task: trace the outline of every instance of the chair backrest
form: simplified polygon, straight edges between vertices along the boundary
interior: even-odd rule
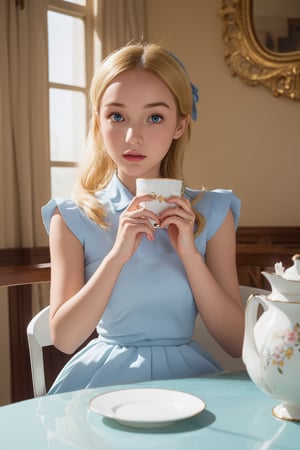
[[[29,351],[33,392],[35,398],[46,394],[47,389],[52,383],[61,369],[74,354],[86,345],[89,341],[97,336],[96,330],[89,336],[73,354],[64,354],[53,346],[50,332],[49,319],[50,306],[48,305],[33,317],[30,321],[27,327],[27,335]]]
[[[29,349],[32,379],[34,397],[45,395],[46,389],[43,353],[43,347],[52,345],[52,343],[49,326],[49,314],[50,306],[47,306],[34,316],[29,323],[27,327],[27,334]]]
[[[243,363],[242,358],[233,358],[228,355],[219,345],[213,338],[208,331],[205,326],[199,314],[198,315],[196,321],[194,333],[193,338],[211,354],[222,367],[225,370],[244,370],[245,368]],[[243,304],[245,304],[250,296],[250,295],[255,294],[263,294],[265,295],[269,293],[269,291],[263,289],[247,286],[240,285],[240,291]]]
[[[250,286],[248,286],[240,285],[240,292],[243,303],[245,305],[249,297],[254,294],[258,294],[267,295],[270,291],[263,289]]]

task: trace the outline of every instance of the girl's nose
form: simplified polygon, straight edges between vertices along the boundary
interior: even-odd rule
[[[140,133],[135,129],[131,127],[127,130],[125,141],[129,144],[135,144],[133,145],[141,144],[143,143],[143,139]]]

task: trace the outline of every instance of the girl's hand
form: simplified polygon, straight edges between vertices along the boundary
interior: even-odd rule
[[[177,206],[171,207],[165,210],[160,216],[160,228],[167,228],[169,239],[173,247],[180,256],[198,253],[198,251],[194,243],[194,234],[195,215],[188,200],[181,197],[173,196],[165,200],[169,203],[173,203]]]
[[[151,211],[139,205],[142,202],[153,200],[153,195],[141,195],[133,198],[125,211],[120,216],[119,224],[116,239],[112,250],[114,257],[123,263],[127,262],[135,252],[139,245],[143,234],[145,234],[148,240],[154,240],[154,229],[149,219],[151,219],[159,223],[160,221],[157,215]]]

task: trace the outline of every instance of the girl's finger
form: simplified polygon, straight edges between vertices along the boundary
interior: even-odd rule
[[[166,200],[167,203],[174,203],[182,208],[186,210],[192,210],[191,205],[189,200],[183,197],[173,196],[174,197],[170,197],[167,199]]]
[[[140,195],[133,198],[129,205],[127,209],[131,211],[140,208],[140,203],[149,201],[153,200],[153,195],[149,194],[142,194],[144,195]]]

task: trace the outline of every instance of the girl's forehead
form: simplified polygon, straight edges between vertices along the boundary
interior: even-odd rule
[[[140,85],[146,87],[156,86],[154,87],[159,88],[161,90],[165,90],[169,91],[169,87],[163,82],[157,74],[149,70],[142,68],[138,67],[133,69],[128,70],[118,75],[109,83],[108,87],[112,85],[123,85],[126,87],[132,85]]]
[[[167,99],[175,99],[170,89],[160,77],[153,72],[139,67],[126,71],[116,76],[108,85],[103,94],[102,99],[109,96],[119,96],[130,97],[132,95],[140,95],[144,98],[149,96],[150,97],[154,96],[159,98],[163,97]]]
[[[136,67],[126,70],[115,76],[113,80],[112,79],[112,83],[117,80],[124,80],[124,81],[133,79],[136,80],[140,80],[145,81],[146,79],[149,83],[152,79],[153,81],[158,80],[160,80],[159,76],[154,72],[141,66],[136,66]]]

